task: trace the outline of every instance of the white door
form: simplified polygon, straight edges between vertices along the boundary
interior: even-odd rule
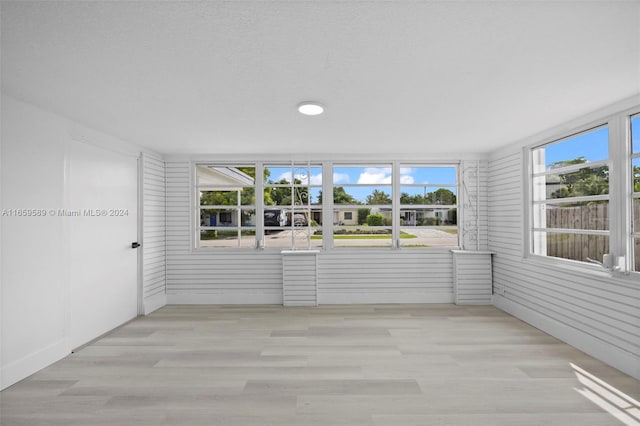
[[[78,215],[66,218],[70,240],[70,307],[69,326],[70,348],[75,349],[137,316],[138,291],[137,286],[137,250],[132,248],[132,242],[137,241],[137,226],[138,178],[136,158],[78,142],[72,141],[70,145],[68,172],[69,180],[68,213]]]

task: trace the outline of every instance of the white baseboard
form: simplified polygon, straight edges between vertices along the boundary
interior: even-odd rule
[[[387,303],[453,303],[454,297],[452,293],[383,293],[385,292],[377,293],[355,292],[351,293],[341,292],[322,292],[318,290],[318,305],[329,304],[374,304],[378,303],[382,304]]]
[[[387,303],[453,303],[453,293],[374,293],[358,292],[348,293],[338,292],[334,293],[328,292],[322,292],[318,290],[318,304],[364,304]],[[167,304],[283,304],[283,298],[281,293],[263,294],[240,293],[236,294],[222,293],[208,293],[204,294],[167,294]]]
[[[160,293],[153,296],[144,299],[143,303],[144,315],[147,315],[160,308],[167,304],[167,297],[165,293]]]
[[[210,293],[192,294],[166,294],[167,304],[244,304],[275,304],[282,305],[283,301],[282,293]]]
[[[26,378],[40,370],[69,355],[69,350],[66,340],[62,339],[38,351],[23,357],[4,366],[0,369],[0,391]]]
[[[588,334],[554,320],[531,309],[498,295],[493,295],[493,305],[515,317],[520,319],[562,341],[578,349],[635,378],[640,380],[640,358],[600,340]]]

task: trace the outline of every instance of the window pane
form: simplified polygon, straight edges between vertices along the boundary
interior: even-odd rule
[[[430,184],[434,185],[441,184],[455,184],[457,181],[457,174],[456,167],[434,167],[408,166],[409,165],[401,167],[400,172],[400,183],[408,185],[413,184]]]
[[[200,205],[204,206],[209,205],[227,205],[236,206],[238,198],[238,191],[201,191],[200,194]]]
[[[431,226],[419,227],[406,226],[400,228],[400,247],[454,247],[458,246],[458,230],[456,225],[443,225],[441,226]]]
[[[306,166],[295,166],[293,173],[296,184],[322,186],[322,167]]]
[[[279,248],[283,249],[294,248],[298,249],[317,248],[322,247],[322,234],[320,230],[316,228],[303,226],[305,227],[291,227],[278,229],[265,232],[264,241],[265,248]]]
[[[632,147],[632,153],[640,153],[640,115],[637,115],[631,118],[631,125]]]
[[[197,177],[196,175],[198,187],[236,187],[241,188],[244,186],[254,186],[255,167],[247,166],[239,166],[235,167],[208,165],[196,165]]]
[[[390,247],[392,244],[392,215],[391,208],[381,211],[376,208],[336,208],[334,211],[334,247]]]
[[[400,203],[403,205],[456,205],[457,199],[456,193],[457,191],[456,187],[437,188],[424,186],[425,187],[413,186],[401,186]]]
[[[560,173],[556,175],[541,176],[546,179],[545,183],[547,199],[578,197],[583,197],[591,195],[605,195],[609,193],[609,167],[605,166],[591,168],[586,167],[575,172],[567,173]]]
[[[265,166],[263,173],[266,184],[274,183],[283,184],[290,184],[292,181],[292,170],[290,166],[279,167],[277,166]]]
[[[633,173],[632,171],[633,179],[633,191],[639,194],[640,190],[640,158],[636,158],[632,160]]]
[[[265,208],[268,206],[291,206],[293,201],[292,196],[293,191],[291,187],[265,187],[264,192],[264,198]]]
[[[640,238],[635,238],[634,241],[634,251],[635,255],[634,262],[634,271],[640,271]]]
[[[392,186],[344,186],[346,187],[339,186],[334,188],[334,204],[355,204],[378,205],[388,205],[392,204]]]
[[[576,203],[574,204],[568,203],[560,205],[546,205],[535,206],[538,208],[545,213],[546,228],[553,228],[589,230],[609,230],[609,202],[595,202],[593,203]]]
[[[200,209],[200,215],[201,227],[226,227],[239,226],[238,220],[238,211],[235,209]]]
[[[354,167],[334,167],[333,172],[333,181],[334,185],[351,184],[365,185],[372,184],[391,184],[392,175],[391,172],[391,167],[386,166],[376,167]]]
[[[593,263],[592,261],[596,261],[601,262],[604,254],[609,253],[609,237],[597,235],[585,235],[558,233],[533,232],[535,252],[535,254],[547,256]]]
[[[238,236],[238,231],[235,229],[231,229],[227,230],[202,230],[200,234],[200,238],[199,247],[239,247],[240,243],[240,240]]]
[[[366,226],[339,226],[334,228],[334,247],[392,247],[392,231],[391,227],[377,226]]]
[[[574,164],[586,163],[604,160],[608,158],[608,127],[602,127],[573,136],[544,146],[533,150],[534,168],[534,173],[545,170],[549,170]]]

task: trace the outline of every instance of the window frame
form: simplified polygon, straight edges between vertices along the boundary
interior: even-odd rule
[[[628,245],[629,259],[629,270],[636,273],[640,273],[640,264],[636,265],[635,258],[639,255],[636,252],[637,245],[635,240],[640,241],[640,223],[635,224],[635,200],[640,201],[640,192],[635,192],[634,181],[634,160],[640,160],[640,138],[636,141],[633,140],[633,130],[632,123],[634,119],[638,119],[638,133],[640,136],[640,108],[634,113],[629,114],[628,119],[628,123],[626,127],[628,132],[628,146],[627,151],[629,156],[628,163],[628,168],[629,176],[627,180],[629,183],[629,207],[628,212],[630,220],[630,240]],[[633,142],[638,142],[637,151],[634,152],[634,147]],[[640,203],[637,207],[640,209]]]
[[[252,204],[242,204],[241,192],[248,188],[252,188],[255,199],[257,192],[257,187],[256,182],[258,177],[255,162],[249,161],[198,161],[191,163],[191,170],[192,176],[191,180],[192,194],[191,207],[193,210],[190,215],[193,221],[193,225],[189,227],[194,230],[192,247],[197,250],[203,249],[208,250],[216,247],[201,245],[202,239],[201,240],[202,231],[216,230],[221,230],[228,231],[235,230],[237,237],[237,245],[233,246],[222,246],[216,248],[228,250],[240,249],[245,250],[250,247],[242,247],[242,235],[244,231],[254,231],[254,240],[257,233],[257,223],[252,226],[247,226],[242,223],[243,210],[254,210],[254,215],[256,222],[258,209],[256,201]],[[198,179],[198,166],[229,168],[253,167],[255,176],[253,179],[253,185],[242,185],[242,190],[238,192],[238,197],[234,205],[201,205],[201,192],[207,191],[212,192],[230,192],[237,190],[238,184],[230,185],[223,184],[217,185],[201,185]],[[238,222],[235,226],[204,226],[202,223],[202,211],[207,209],[225,209],[235,211]]]
[[[265,205],[264,192],[266,187],[273,184],[264,181],[264,167],[289,167],[293,170],[302,167],[319,168],[322,173],[322,184],[311,184],[311,175],[307,186],[310,192],[312,187],[321,189],[323,194],[333,194],[333,187],[342,185],[333,183],[333,167],[374,167],[383,166],[391,169],[391,183],[361,185],[365,187],[385,186],[391,189],[392,202],[383,206],[391,208],[392,223],[389,227],[392,233],[391,244],[380,247],[357,247],[358,250],[379,249],[399,249],[400,221],[400,168],[408,164],[418,167],[454,167],[456,178],[456,206],[458,210],[457,233],[457,241],[455,246],[443,246],[423,247],[427,250],[447,250],[460,248],[462,231],[461,168],[461,161],[391,161],[385,160],[357,161],[332,161],[284,160],[275,158],[271,160],[249,161],[240,159],[210,161],[205,159],[190,161],[191,179],[191,223],[190,227],[192,236],[191,251],[204,250],[222,252],[258,250],[315,250],[328,251],[336,249],[345,251],[354,247],[334,247],[334,234],[333,215],[336,206],[333,202],[333,195],[328,199],[324,196],[319,216],[323,221],[316,229],[322,230],[322,238],[320,246],[296,247],[294,243],[285,247],[265,246],[265,231],[264,214],[271,206]],[[198,165],[205,165],[223,167],[255,167],[254,185],[255,203],[250,206],[239,206],[255,209],[255,224],[250,228],[255,231],[254,243],[219,247],[201,246],[199,238],[202,227],[200,223],[200,189],[197,169]],[[305,208],[309,208],[311,201],[311,196]],[[352,206],[344,204],[337,204],[341,207]],[[416,250],[414,246],[403,249]],[[310,219],[305,229],[311,225]],[[216,187],[212,190],[222,190]],[[285,206],[276,206],[280,209]],[[288,186],[284,184],[276,186]]]
[[[523,146],[523,212],[525,219],[523,229],[524,235],[523,258],[528,261],[547,266],[554,266],[589,275],[623,276],[640,272],[633,271],[632,264],[633,249],[632,214],[632,206],[633,192],[631,186],[631,118],[640,114],[640,104],[629,108],[605,111],[600,114],[592,114],[588,121],[584,120],[576,126],[566,125],[560,130],[556,129],[546,133],[545,137],[535,137],[530,139],[530,143]],[[614,260],[614,268],[605,268],[601,259],[595,259],[593,263],[543,255],[534,253],[534,188],[533,151],[539,148],[602,126],[607,126],[609,130],[609,153],[608,157],[609,177],[609,252]],[[564,198],[568,202],[574,202],[577,198]],[[578,229],[576,233],[583,232]]]

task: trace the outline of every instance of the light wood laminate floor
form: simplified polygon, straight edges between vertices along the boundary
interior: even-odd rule
[[[463,307],[452,305],[372,305],[287,308],[276,306],[191,306],[167,306],[150,315],[134,320],[62,360],[0,393],[0,424],[5,425],[263,425],[267,426],[310,425],[362,425],[519,426],[523,425],[594,426],[640,424],[640,382],[490,306]]]

